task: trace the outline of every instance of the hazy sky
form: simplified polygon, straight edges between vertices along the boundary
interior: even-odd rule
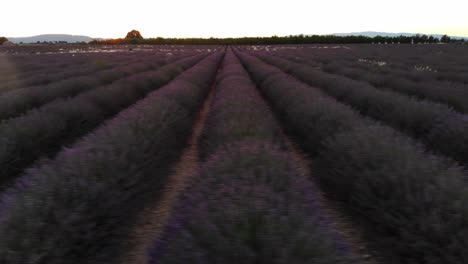
[[[77,1],[55,0],[0,0],[0,36],[14,37],[53,33],[60,33],[80,35],[87,35],[93,37],[124,37],[129,30],[138,29],[144,37],[225,37],[287,35],[294,34],[320,34],[362,31],[406,32],[415,33],[439,33],[453,35],[468,36],[468,0],[320,0],[234,0],[230,1],[218,0],[178,0],[170,1],[148,0],[83,0]]]

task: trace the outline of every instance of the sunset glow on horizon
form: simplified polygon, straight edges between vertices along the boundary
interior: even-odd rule
[[[292,0],[288,1],[272,0],[261,0],[253,1],[241,0],[233,2],[209,0],[191,1],[184,0],[172,1],[148,1],[144,0],[124,1],[114,1],[104,0],[100,1],[84,0],[73,4],[57,0],[34,1],[30,0],[3,1],[0,7],[4,11],[0,19],[0,36],[13,37],[22,37],[43,34],[62,34],[85,35],[92,37],[113,38],[123,37],[131,29],[139,30],[145,38],[156,37],[230,37],[308,34],[322,34],[373,31],[401,33],[446,34],[454,36],[468,36],[468,17],[465,13],[468,8],[468,2],[464,0],[428,1],[417,0],[413,1],[382,1],[360,0],[352,1],[338,0],[322,1]]]

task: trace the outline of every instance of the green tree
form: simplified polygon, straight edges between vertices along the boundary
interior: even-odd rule
[[[5,37],[0,37],[0,45],[1,45],[5,42],[9,40]]]
[[[452,40],[451,39],[449,36],[445,35],[443,35],[440,40],[440,41],[444,43],[448,43]]]
[[[135,44],[142,43],[144,39],[143,38],[140,32],[136,30],[131,30],[133,31],[128,32],[124,40],[124,44],[125,43]]]
[[[133,39],[142,40],[143,38],[139,31],[135,30],[131,30],[133,31],[128,32],[125,38],[126,39]]]

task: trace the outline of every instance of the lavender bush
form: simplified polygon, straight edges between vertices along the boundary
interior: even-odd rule
[[[271,113],[242,66],[232,52],[228,50],[217,80],[216,93],[203,135],[202,142],[207,143],[200,146],[205,160],[199,173],[192,177],[188,189],[184,191],[174,207],[174,212],[168,224],[157,241],[151,253],[151,263],[348,263],[355,263],[348,244],[332,226],[330,220],[319,201],[313,186],[304,175],[300,174],[285,149],[283,139]]]
[[[322,93],[317,89],[306,85],[254,57],[244,53],[238,53],[243,63],[260,86],[262,92],[269,100],[286,125],[293,133],[306,151],[317,158],[316,174],[329,195],[345,205],[357,219],[365,219],[369,226],[370,233],[368,237],[385,252],[390,252],[389,263],[446,263],[461,264],[468,261],[468,256],[465,249],[468,244],[468,211],[465,197],[468,192],[466,185],[466,172],[452,162],[426,152],[422,146],[406,136],[390,128],[364,118],[347,106],[342,105]],[[263,80],[254,76],[270,76]]]
[[[216,152],[204,163],[199,173],[193,177],[189,188],[185,190],[175,207],[173,214],[161,237],[156,241],[151,253],[151,263],[325,263],[357,263],[352,255],[348,244],[330,225],[330,221],[317,199],[314,189],[304,176],[299,174],[288,155],[264,141],[248,140],[243,142],[239,141]]]
[[[206,158],[213,152],[224,145],[240,140],[252,139],[263,141],[273,142],[277,145],[284,146],[284,140],[271,112],[266,104],[262,99],[255,86],[238,60],[232,52],[227,52],[217,79],[217,83],[215,89],[215,96],[200,141],[200,155],[202,159]]]
[[[366,83],[352,80],[348,78],[336,75],[332,75],[306,66],[282,59],[269,56],[260,56],[266,61],[275,65],[299,78],[306,83],[319,87],[338,100],[350,104],[362,114],[369,116],[377,120],[381,120],[397,128],[422,141],[435,151],[453,158],[464,165],[468,165],[468,151],[466,147],[468,143],[468,130],[462,130],[468,124],[463,115],[454,111],[445,105],[424,100],[420,100],[390,91],[378,90]],[[445,127],[448,131],[445,135],[438,127]],[[457,138],[451,138],[454,134]]]
[[[171,90],[175,93],[179,88],[178,78],[159,90],[154,92],[100,127],[69,148],[65,148],[52,160],[44,160],[26,171],[13,187],[2,196],[0,214],[0,263],[113,263],[122,242],[127,236],[137,214],[144,206],[149,197],[156,197],[172,167],[186,144],[195,114],[200,108],[209,86],[196,86],[187,96],[198,101],[194,108],[186,108],[165,96],[166,91]],[[182,74],[185,81],[191,76],[198,80],[202,75],[207,79],[213,79],[222,54],[216,53]],[[181,93],[187,92],[182,88]]]
[[[447,82],[435,81],[413,81],[404,76],[398,76],[394,71],[390,71],[382,73],[374,71],[370,69],[360,69],[354,66],[359,63],[350,64],[345,66],[340,63],[334,62],[334,64],[325,66],[324,70],[330,73],[343,75],[353,79],[365,81],[370,83],[376,87],[382,89],[390,89],[423,99],[427,99],[446,104],[463,113],[468,113],[468,91],[465,87]]]
[[[153,71],[165,64],[166,60],[164,57],[151,57],[141,60],[114,68],[98,72],[91,75],[72,78],[56,82],[43,86],[33,87],[29,87],[21,89],[16,89],[7,93],[0,95],[0,120],[14,117],[30,109],[38,107],[56,99],[75,96],[83,92],[103,86],[140,72],[149,71]]]
[[[101,122],[143,97],[151,91],[167,83],[183,71],[202,59],[206,55],[195,55],[195,56],[180,60],[172,64],[167,65],[153,72],[145,72],[128,77],[118,82],[89,91],[76,97],[58,100],[54,101],[39,108],[31,110],[24,115],[17,118],[6,120],[0,124],[0,165],[2,169],[0,173],[0,185],[4,184],[13,178],[25,168],[42,155],[52,155],[63,145],[69,144],[95,127]]]

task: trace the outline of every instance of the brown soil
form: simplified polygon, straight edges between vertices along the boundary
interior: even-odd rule
[[[326,211],[328,216],[330,216],[333,228],[343,236],[346,241],[350,243],[352,252],[358,258],[365,264],[376,264],[380,263],[377,259],[376,254],[371,251],[364,238],[364,229],[349,218],[340,213],[343,211],[340,205],[327,198],[325,194],[320,189],[314,179],[313,162],[311,158],[307,156],[293,140],[287,136],[284,130],[281,126],[278,119],[277,123],[285,141],[294,162],[302,176],[308,178],[312,183],[315,192],[322,208]],[[264,99],[269,107],[271,112],[274,113],[273,109],[267,100]],[[259,96],[263,97],[257,89]]]
[[[140,216],[131,239],[132,246],[126,251],[121,259],[120,263],[125,264],[141,264],[148,263],[149,252],[154,242],[161,234],[162,229],[166,224],[180,192],[186,188],[189,179],[199,166],[198,153],[198,142],[204,127],[205,121],[209,112],[214,95],[214,87],[212,87],[210,93],[197,117],[188,146],[184,151],[175,169],[175,173],[169,177],[169,180],[158,201],[144,209]],[[323,207],[331,218],[333,227],[351,244],[352,250],[355,255],[362,259],[362,263],[371,264],[376,264],[378,263],[364,241],[362,230],[339,212],[339,206],[327,199],[314,182],[311,159],[305,155],[295,143],[285,135],[285,138],[293,159],[302,175],[312,181],[318,198]]]
[[[309,178],[312,182],[314,186],[314,193],[315,191],[322,206],[331,218],[333,228],[339,232],[351,245],[351,249],[354,255],[361,259],[362,263],[371,264],[376,264],[378,263],[369,249],[363,238],[363,233],[360,228],[351,223],[351,221],[345,217],[339,212],[339,208],[332,202],[327,199],[325,195],[321,192],[316,183],[314,183],[311,159],[305,155],[299,147],[290,139],[285,134],[286,141],[293,159],[296,165],[303,176]]]
[[[148,253],[154,242],[161,234],[163,228],[167,222],[171,213],[174,204],[177,200],[179,193],[185,189],[189,179],[197,169],[199,165],[198,154],[198,142],[203,130],[204,126],[214,95],[214,87],[212,87],[210,92],[203,105],[202,109],[198,114],[192,130],[192,134],[188,144],[176,166],[174,174],[168,177],[168,181],[158,201],[145,208],[139,217],[138,224],[135,226],[134,233],[131,237],[131,246],[121,259],[120,263],[127,264],[139,264],[148,263]]]

